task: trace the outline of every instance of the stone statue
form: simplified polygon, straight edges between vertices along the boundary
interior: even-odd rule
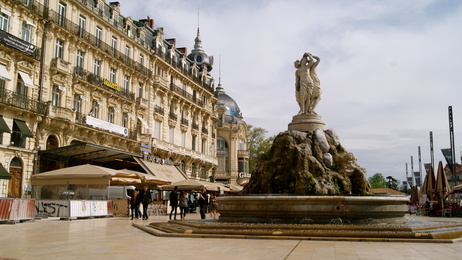
[[[300,107],[300,110],[298,114],[315,114],[314,109],[318,103],[320,99],[321,94],[320,83],[319,79],[316,73],[316,68],[320,61],[320,58],[309,53],[304,53],[302,59],[295,61],[294,66],[296,69],[296,100]]]

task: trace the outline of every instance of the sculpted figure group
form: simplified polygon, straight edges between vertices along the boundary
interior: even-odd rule
[[[319,102],[321,97],[320,81],[316,73],[316,68],[320,61],[320,58],[309,53],[304,53],[302,59],[295,61],[294,65],[296,69],[296,99],[300,107],[300,110],[298,114],[317,114],[313,111]]]

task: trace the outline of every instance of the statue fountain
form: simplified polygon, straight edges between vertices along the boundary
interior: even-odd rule
[[[368,182],[362,169],[355,164],[357,158],[342,146],[336,133],[332,130],[326,130],[321,118],[314,110],[321,97],[320,83],[315,70],[320,61],[318,57],[305,53],[300,61],[295,61],[296,73],[296,99],[300,107],[300,112],[294,116],[286,131],[281,133],[276,137],[268,154],[261,155],[249,182],[240,196],[218,196],[220,217],[218,221],[182,221],[154,222],[147,225],[133,223],[134,226],[154,235],[171,237],[250,238],[307,239],[362,241],[425,241],[452,242],[462,236],[462,224],[446,222],[423,223],[410,221],[405,217],[408,199],[404,197],[389,197],[373,196]]]
[[[363,222],[373,220],[380,222],[405,223],[404,215],[407,211],[406,198],[402,197],[383,197],[371,196],[370,186],[361,168],[356,165],[356,157],[342,146],[338,135],[331,129],[327,130],[321,116],[316,113],[315,109],[321,97],[320,81],[316,73],[316,68],[320,62],[320,58],[309,53],[304,53],[302,58],[294,63],[296,69],[295,86],[295,92],[296,100],[300,107],[299,112],[288,126],[288,130],[279,134],[275,139],[269,152],[260,156],[249,183],[242,192],[245,196],[220,197],[220,221],[229,222],[249,222],[290,223],[308,221],[316,223],[329,223],[333,220],[338,219],[350,222]]]

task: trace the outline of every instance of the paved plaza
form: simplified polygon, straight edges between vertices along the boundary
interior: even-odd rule
[[[54,219],[46,219],[12,225],[8,224],[0,224],[0,259],[177,259],[195,259],[246,260],[289,259],[293,260],[302,259],[410,259],[462,259],[462,243],[418,243],[321,241],[257,239],[193,238],[156,237],[132,226],[132,223],[148,223],[156,221],[168,221],[168,216],[156,216],[146,220],[131,220],[127,217],[83,219],[69,221]],[[433,218],[412,216],[410,221],[449,221],[462,222],[462,218]],[[186,216],[190,219],[199,219],[199,214],[193,213]]]

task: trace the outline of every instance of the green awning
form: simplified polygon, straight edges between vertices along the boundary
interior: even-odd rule
[[[4,167],[0,164],[0,179],[9,179],[7,180],[11,179],[11,176]]]
[[[20,130],[21,134],[26,137],[31,137],[35,136],[33,134],[28,127],[24,121],[16,120],[15,118],[14,122]]]
[[[0,115],[0,132],[9,133],[10,133],[10,130],[8,126],[5,121],[4,122],[3,116]]]

